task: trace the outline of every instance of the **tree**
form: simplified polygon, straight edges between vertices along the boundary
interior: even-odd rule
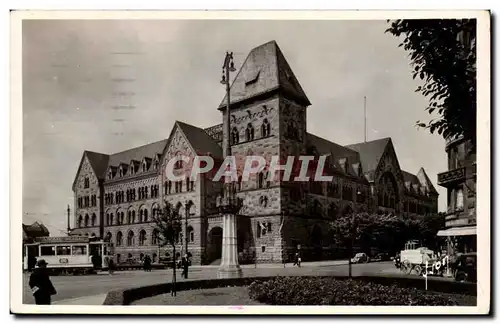
[[[176,296],[176,256],[175,245],[178,240],[179,236],[182,231],[182,224],[181,217],[179,211],[173,208],[170,204],[166,204],[166,206],[158,213],[152,218],[155,224],[155,228],[158,230],[159,236],[160,245],[163,246],[170,245],[173,249],[173,274],[172,283],[173,283],[171,292],[172,296]]]
[[[430,120],[427,124],[417,120],[417,126],[426,128],[432,133],[436,132],[446,139],[453,139],[462,136],[471,140],[475,150],[476,130],[476,19],[433,19],[431,20],[401,20],[387,21],[392,25],[386,31],[397,37],[404,36],[404,40],[399,46],[410,52],[410,56],[414,80],[417,76],[424,82],[423,86],[418,86],[416,91],[429,98],[429,105],[426,109],[429,114],[437,113],[439,118]]]

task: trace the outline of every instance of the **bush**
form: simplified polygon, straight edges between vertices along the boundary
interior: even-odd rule
[[[279,305],[390,305],[425,306],[475,305],[476,301],[474,297],[460,295],[442,294],[420,290],[413,288],[403,288],[396,285],[385,285],[353,279],[286,277],[279,277],[263,282],[253,282],[249,287],[249,297],[264,304]]]

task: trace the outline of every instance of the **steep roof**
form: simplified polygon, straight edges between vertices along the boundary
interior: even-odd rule
[[[421,184],[419,180],[416,175],[413,174],[403,170],[401,170],[402,174],[403,174],[403,178],[405,182],[409,182],[412,184],[417,184],[420,186]]]
[[[98,178],[100,178],[104,177],[107,167],[109,159],[109,155],[104,154],[95,152],[87,151],[86,150],[86,154],[89,161],[94,171]]]
[[[251,50],[231,85],[230,90],[231,102],[236,103],[267,92],[278,90],[282,91],[289,96],[305,106],[309,106],[310,102],[277,44],[274,40],[257,47]],[[222,108],[226,106],[226,95],[218,108]]]
[[[420,169],[416,176],[422,184],[422,185],[426,186],[430,193],[438,194],[437,190],[436,190],[428,176],[423,168],[420,168]]]
[[[214,140],[205,130],[183,122],[177,121],[176,123],[180,128],[198,155],[205,155],[209,153],[211,156],[220,158],[223,156],[222,149]]]
[[[384,138],[372,141],[353,144],[344,146],[355,151],[359,153],[362,165],[364,172],[371,172],[375,171],[382,156],[387,146],[391,140],[389,137]]]
[[[124,163],[128,165],[132,159],[133,160],[142,161],[145,157],[149,158],[153,158],[157,154],[162,153],[166,144],[168,139],[164,139],[156,142],[144,145],[113,154],[109,156],[108,166],[119,166],[120,163]]]

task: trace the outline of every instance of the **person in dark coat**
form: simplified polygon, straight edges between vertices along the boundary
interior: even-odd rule
[[[144,263],[143,265],[144,269],[146,272],[150,272],[151,270],[151,260],[149,256],[150,255],[146,255],[144,259]]]
[[[187,279],[188,277],[188,273],[189,261],[187,253],[182,259],[182,265],[183,269],[182,276]]]
[[[30,276],[29,285],[31,289],[37,305],[51,305],[51,296],[56,294],[56,291],[50,279],[46,268],[47,264],[45,260],[42,259],[37,261],[35,269]]]

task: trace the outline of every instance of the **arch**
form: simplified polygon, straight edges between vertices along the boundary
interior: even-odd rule
[[[221,258],[222,252],[222,238],[223,230],[220,226],[216,226],[212,228],[208,234],[207,258],[207,260],[209,264],[215,261],[216,260]]]
[[[139,245],[145,245],[146,241],[146,239],[147,235],[145,230],[143,228],[139,233]]]
[[[238,144],[239,142],[239,133],[237,128],[235,127],[233,127],[231,131],[231,144]]]
[[[188,242],[189,242],[193,243],[194,241],[194,230],[192,226],[188,226],[187,229],[187,236]]]
[[[117,208],[116,211],[116,222],[114,222],[118,225],[122,224],[121,220],[121,216],[122,210],[121,208]]]
[[[154,218],[158,216],[159,216],[160,207],[158,203],[154,203],[152,206],[151,211],[152,209],[152,217]]]
[[[118,233],[117,231],[116,238],[116,245],[118,246],[122,246],[123,244],[123,235],[121,231],[119,231]]]
[[[111,232],[107,232],[107,234],[105,236],[105,242],[111,242],[112,240],[112,234]]]
[[[248,141],[252,141],[254,138],[254,128],[252,124],[250,123],[248,123],[247,126],[246,131],[245,129],[246,139]]]
[[[84,226],[87,227],[89,226],[89,216],[87,213],[85,216],[84,222]]]
[[[377,184],[378,197],[377,202],[378,206],[395,209],[398,210],[400,200],[399,189],[396,179],[393,173],[389,171],[385,171],[379,178]]]
[[[175,211],[175,212],[180,213],[183,205],[181,204],[183,203],[179,202],[176,204]]]
[[[151,241],[152,245],[159,245],[160,241],[160,237],[158,229],[154,228],[152,232],[152,237]]]
[[[266,137],[270,136],[270,124],[268,120],[266,119],[264,119],[262,124],[261,127],[261,135],[262,137]]]
[[[105,212],[105,224],[108,225],[112,225],[110,221],[110,215],[109,211],[111,210],[107,209]]]
[[[148,210],[146,209],[144,209],[143,222],[148,222]]]
[[[135,243],[135,235],[133,231],[131,230],[130,230],[127,235],[127,246],[133,246]]]
[[[91,225],[92,227],[96,226],[97,222],[97,218],[95,213],[93,213],[91,217]]]
[[[82,227],[83,218],[82,215],[79,215],[77,223],[77,227],[80,228]]]

